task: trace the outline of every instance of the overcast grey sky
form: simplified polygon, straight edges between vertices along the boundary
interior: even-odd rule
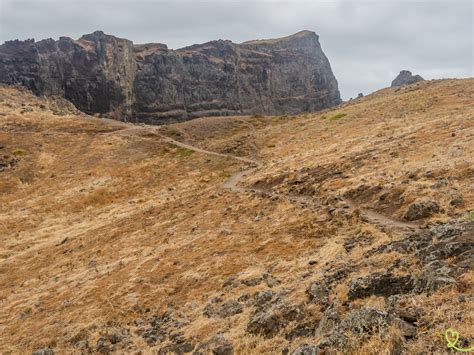
[[[473,77],[473,22],[474,12],[473,0],[434,0],[416,1],[412,0],[306,1],[200,1],[96,0],[0,0],[0,41],[33,38],[37,40],[62,36],[76,38],[99,29],[109,34],[130,39],[136,43],[151,42],[166,43],[171,49],[220,38],[240,42],[252,39],[282,37],[304,29],[314,31],[319,34],[322,47],[330,61],[344,99],[356,96],[358,92],[368,93],[387,86],[400,70],[407,69],[426,78]]]

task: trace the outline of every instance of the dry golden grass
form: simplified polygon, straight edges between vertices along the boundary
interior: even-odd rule
[[[306,304],[306,286],[347,265],[355,271],[344,278],[331,293],[330,299],[347,300],[349,279],[382,270],[398,258],[413,258],[411,266],[417,271],[415,257],[393,253],[376,254],[366,260],[366,251],[402,237],[394,224],[413,200],[426,197],[438,201],[443,211],[430,220],[443,221],[462,216],[474,208],[473,172],[474,136],[474,83],[473,79],[426,82],[399,89],[386,89],[326,112],[289,117],[233,117],[201,119],[160,128],[161,133],[209,150],[260,159],[265,163],[242,181],[243,186],[267,185],[272,192],[314,200],[314,206],[306,208],[286,198],[272,198],[260,193],[230,191],[222,188],[223,182],[245,164],[228,158],[189,151],[166,142],[151,128],[84,116],[71,109],[62,116],[52,113],[53,103],[13,88],[0,88],[0,143],[4,145],[2,154],[22,150],[17,167],[0,172],[0,353],[23,353],[47,346],[59,353],[80,352],[75,346],[79,340],[87,340],[92,349],[100,337],[117,328],[131,330],[126,342],[116,344],[116,352],[155,351],[167,343],[150,348],[136,330],[135,320],[167,311],[183,321],[182,336],[202,345],[221,331],[239,354],[274,353],[286,348],[293,350],[300,344],[317,342],[319,338],[299,338],[290,343],[282,333],[272,338],[249,335],[245,330],[253,308],[245,307],[242,313],[226,318],[205,317],[202,310],[215,297],[229,300],[270,288],[264,281],[251,286],[241,282],[268,274],[280,282],[272,287],[273,292],[287,292],[287,301],[296,304]],[[433,296],[414,295],[411,302],[425,309],[418,337],[403,345],[408,352],[444,352],[442,333],[449,326],[468,336],[472,335],[472,299],[461,301],[457,295],[470,293],[472,285],[472,271],[455,286],[438,291]],[[370,209],[387,218],[379,223],[365,220],[357,212],[328,217],[327,209],[348,193],[361,210]],[[350,351],[356,353],[389,353],[401,339],[393,329],[389,340],[375,336]],[[356,188],[362,184],[381,187],[394,203],[382,203],[376,193],[360,194]],[[383,297],[368,297],[353,304],[385,309]],[[454,193],[463,197],[463,206],[450,205]],[[432,188],[438,177],[449,181],[448,187]],[[321,312],[308,306],[307,317],[319,319]],[[232,275],[238,280],[231,289],[222,287]],[[358,240],[353,249],[346,251],[345,242]],[[411,171],[418,177],[409,183],[403,182]],[[343,112],[344,118],[327,119]],[[396,202],[396,196],[404,196],[403,202]]]

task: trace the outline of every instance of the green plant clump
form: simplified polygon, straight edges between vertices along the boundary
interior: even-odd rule
[[[346,114],[344,113],[338,112],[340,113],[337,113],[330,117],[330,120],[338,120],[346,116]]]
[[[186,148],[181,147],[177,147],[176,150],[177,155],[181,157],[185,157],[189,156],[194,153],[194,151]]]
[[[18,148],[16,149],[11,153],[15,156],[23,156],[27,154],[27,151],[24,149]]]
[[[466,219],[469,221],[474,221],[474,210],[469,212],[468,213]]]

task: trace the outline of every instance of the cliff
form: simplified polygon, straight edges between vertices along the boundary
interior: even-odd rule
[[[163,43],[137,44],[98,31],[75,40],[63,36],[57,41],[50,39],[39,41],[9,41],[0,46],[0,82],[8,84],[20,84],[28,88],[38,95],[57,95],[65,97],[86,113],[104,115],[121,120],[157,124],[190,119],[203,116],[217,116],[251,114],[291,114],[328,108],[341,102],[336,80],[333,74],[328,60],[321,48],[318,37],[314,32],[304,31],[284,38],[252,41],[236,44],[230,41],[218,40],[174,50],[169,49]]]

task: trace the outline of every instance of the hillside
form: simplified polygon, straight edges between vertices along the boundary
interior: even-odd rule
[[[262,353],[311,354],[320,349],[359,354],[400,353],[447,353],[443,332],[452,327],[468,338],[461,338],[460,347],[472,346],[473,300],[472,244],[474,240],[474,79],[425,81],[399,88],[389,88],[321,112],[289,116],[209,117],[160,127],[130,124],[87,116],[59,98],[40,98],[23,89],[0,87],[0,340],[1,353],[22,353],[50,349],[57,353],[129,353],[134,352],[239,354]]]

